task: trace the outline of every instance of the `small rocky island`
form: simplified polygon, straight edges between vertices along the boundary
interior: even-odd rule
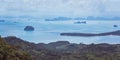
[[[113,25],[113,27],[118,27],[118,25]]]
[[[24,29],[24,31],[34,31],[35,30],[33,26],[26,26]]]
[[[84,21],[76,21],[78,22],[74,22],[74,24],[86,24],[88,22]]]

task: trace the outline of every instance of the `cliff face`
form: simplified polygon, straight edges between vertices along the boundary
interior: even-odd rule
[[[3,38],[0,37],[0,60],[32,60],[31,56],[26,53],[22,51],[20,51],[16,48],[6,43]]]
[[[4,38],[8,44],[13,45],[11,46],[16,46],[20,51],[24,51],[30,54],[34,60],[120,60],[120,44],[108,44],[104,43],[100,44],[88,44],[90,45],[82,44],[76,44],[70,43],[66,41],[62,41],[54,42],[47,44],[42,43],[36,44],[25,41],[24,41],[21,39],[14,37],[8,37]]]

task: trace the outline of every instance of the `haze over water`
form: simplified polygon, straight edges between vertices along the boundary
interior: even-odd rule
[[[46,43],[58,41],[64,40],[62,41],[69,41],[73,43],[119,43],[120,41],[120,36],[109,36],[83,37],[62,36],[60,36],[60,33],[67,32],[86,33],[98,33],[109,32],[113,31],[120,30],[120,7],[119,9],[120,4],[120,0],[0,0],[0,18],[1,20],[5,20],[5,22],[0,22],[0,35],[5,36],[3,37],[10,36],[16,36],[20,38],[31,42],[39,43],[43,42]],[[116,20],[94,20],[85,20],[88,22],[85,24],[75,24],[73,23],[78,21],[76,20],[57,21],[45,21],[44,19],[53,17],[57,17],[60,16],[74,18],[80,17],[82,18],[90,16],[97,18],[95,17],[99,18],[98,19],[102,17],[105,18],[114,18],[118,20]],[[35,31],[24,31],[25,26],[27,26],[28,25],[33,26],[35,29]],[[45,18],[43,19],[35,19],[30,17],[41,18]],[[118,27],[113,27],[113,25],[118,25]],[[20,19],[15,18],[13,17],[21,17]],[[5,19],[1,19],[4,17],[5,17]],[[27,17],[28,17],[28,19],[24,19]],[[12,17],[14,18],[12,19],[10,18]]]
[[[60,36],[60,33],[64,32],[68,32],[85,33],[99,33],[108,32],[115,31],[120,29],[120,25],[119,21],[110,20],[106,21],[108,20],[103,21],[102,19],[102,21],[98,20],[86,20],[87,22],[87,24],[75,24],[73,23],[79,20],[75,20],[59,21],[46,21],[37,19],[31,20],[27,20],[21,19],[21,21],[12,20],[11,22],[11,20],[7,20],[4,22],[0,22],[0,28],[3,28],[1,29],[0,30],[0,34],[5,37],[6,36],[16,36],[20,38],[31,42],[38,43],[44,42],[45,43],[53,42],[58,41],[69,41],[73,43],[88,43],[86,44],[91,43],[119,43],[120,41],[120,36],[102,36],[96,37],[98,36],[94,37],[80,37],[64,36]],[[28,25],[33,26],[35,29],[35,31],[24,31],[25,26],[27,26]],[[118,27],[113,27],[113,25],[118,25]]]

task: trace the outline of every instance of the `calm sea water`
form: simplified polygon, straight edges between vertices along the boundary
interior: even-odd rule
[[[80,37],[64,36],[60,36],[60,33],[65,32],[70,32],[87,33],[97,33],[108,32],[113,31],[120,30],[120,21],[116,21],[112,20],[113,21],[106,20],[102,21],[98,20],[94,21],[96,20],[87,21],[87,24],[75,24],[73,23],[77,21],[76,20],[62,21],[47,21],[41,20],[37,19],[39,20],[21,20],[17,21],[13,20],[7,20],[4,22],[0,22],[0,35],[4,36],[2,37],[11,36],[16,36],[20,38],[30,42],[39,43],[43,42],[46,43],[58,41],[69,41],[73,43],[120,43],[120,36],[109,36],[93,37]],[[26,26],[29,25],[35,27],[35,31],[30,32],[26,31],[24,31],[25,26]],[[118,25],[118,27],[113,27],[114,24]]]

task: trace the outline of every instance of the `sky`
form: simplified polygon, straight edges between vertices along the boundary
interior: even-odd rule
[[[58,16],[56,15],[60,16],[58,15],[63,16],[119,16],[120,14],[120,0],[0,0],[0,15],[4,15],[19,16],[23,15],[38,16]]]

